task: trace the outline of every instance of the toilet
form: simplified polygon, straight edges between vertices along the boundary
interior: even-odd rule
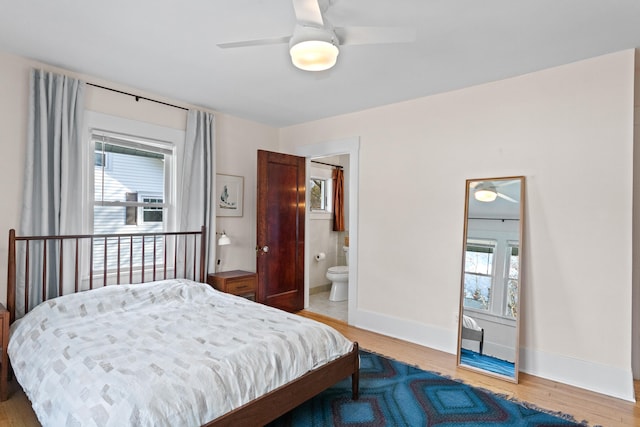
[[[331,301],[343,301],[348,299],[348,287],[349,269],[348,265],[343,266],[336,266],[328,268],[326,275],[327,279],[332,282],[329,299]],[[348,246],[344,246],[343,249],[348,264]]]

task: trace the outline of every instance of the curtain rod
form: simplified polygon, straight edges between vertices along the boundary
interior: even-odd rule
[[[341,169],[343,169],[343,166],[337,165],[332,164],[318,161],[314,160],[311,160],[311,162],[324,165],[333,167]]]
[[[142,96],[119,90],[92,83],[86,82],[87,85],[106,90],[111,91],[125,95],[129,96],[134,97],[137,102],[141,99],[157,103],[187,111],[189,110],[188,108],[157,100]]]

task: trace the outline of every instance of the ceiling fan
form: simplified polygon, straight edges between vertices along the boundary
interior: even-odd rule
[[[218,47],[225,49],[285,43],[289,43],[292,62],[296,67],[306,71],[321,71],[329,69],[335,65],[339,51],[339,46],[348,45],[393,43],[406,43],[415,41],[416,35],[415,28],[397,27],[364,27],[360,26],[338,27],[333,27],[323,15],[333,0],[293,0],[296,22],[292,35],[283,37],[249,40],[217,44]]]
[[[492,202],[499,197],[510,202],[515,203],[519,201],[498,191],[497,188],[511,184],[518,181],[506,181],[497,185],[490,181],[478,181],[470,183],[470,188],[474,189],[474,198],[479,201],[484,202]]]

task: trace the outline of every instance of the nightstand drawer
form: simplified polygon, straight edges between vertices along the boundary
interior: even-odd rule
[[[254,292],[256,291],[256,282],[254,277],[246,277],[248,278],[234,279],[227,280],[227,288],[226,292],[234,294],[240,294]]]
[[[208,284],[220,291],[236,295],[245,297],[252,300],[256,300],[257,286],[257,274],[255,273],[241,270],[232,270],[234,271],[221,272],[209,274],[207,278]]]

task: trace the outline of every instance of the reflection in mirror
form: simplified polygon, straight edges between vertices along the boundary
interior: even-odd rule
[[[519,324],[519,299],[521,284],[521,271],[524,176],[515,177],[466,180],[466,194],[460,308],[458,340],[458,366],[482,372],[514,382],[518,382]]]

